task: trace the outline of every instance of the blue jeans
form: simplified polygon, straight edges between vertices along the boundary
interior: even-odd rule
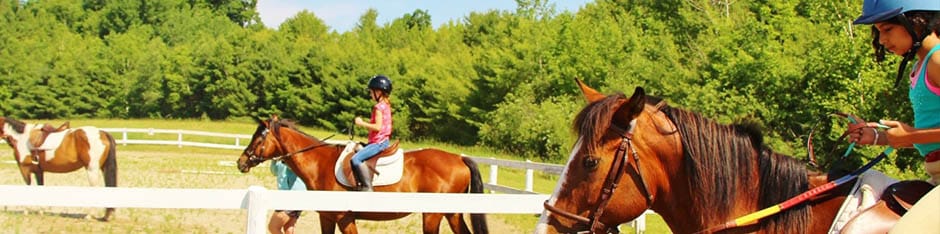
[[[385,140],[378,143],[368,144],[354,155],[351,162],[352,166],[356,168],[365,161],[373,157],[380,152],[388,148],[389,144],[389,140]]]

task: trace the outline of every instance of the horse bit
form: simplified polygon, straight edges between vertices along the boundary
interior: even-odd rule
[[[648,210],[652,204],[652,197],[647,186],[640,170],[638,154],[632,144],[633,135],[632,131],[635,124],[635,120],[630,123],[630,130],[624,130],[611,124],[611,128],[618,131],[621,138],[621,144],[615,152],[611,168],[605,180],[604,185],[601,191],[599,202],[593,213],[589,218],[585,217],[559,209],[551,205],[546,200],[543,204],[544,208],[563,217],[577,221],[579,223],[590,224],[589,233],[620,233],[615,227],[610,227],[599,220],[617,187],[620,180],[625,173],[628,167],[633,169],[631,175],[635,180],[639,180],[641,191],[645,196],[647,207]],[[636,165],[631,165],[630,161],[627,157],[627,149],[629,148]]]

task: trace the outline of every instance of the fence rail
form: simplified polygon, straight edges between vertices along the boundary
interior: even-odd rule
[[[140,188],[45,186],[22,186],[0,185],[0,205],[9,206],[41,206],[86,207],[202,209],[248,209],[246,233],[266,233],[266,217],[268,210],[277,209],[288,210],[349,211],[379,212],[477,213],[537,214],[542,212],[541,204],[549,195],[497,194],[452,194],[375,192],[367,193],[324,191],[290,191],[270,190],[257,186],[252,186],[245,190],[192,189]]]
[[[460,154],[471,159],[478,163],[490,165],[489,182],[483,186],[492,192],[498,192],[504,194],[471,195],[465,194],[454,194],[460,200],[446,206],[473,204],[460,213],[513,213],[521,211],[525,213],[542,213],[542,203],[549,196],[542,194],[538,194],[533,191],[534,171],[558,175],[562,173],[564,166],[555,164],[537,163],[528,160],[524,162]],[[103,201],[99,198],[92,201],[93,196],[79,206],[108,207],[171,208],[240,209],[249,209],[248,233],[254,233],[251,225],[264,225],[263,213],[259,224],[252,224],[254,220],[246,193],[252,190],[215,190],[115,188],[105,188],[101,191],[96,190],[102,188],[62,188],[46,187],[53,189],[64,189],[81,193],[95,194],[105,191],[136,194],[125,196],[131,198],[143,196],[161,198],[145,204],[128,201],[132,203],[109,203],[117,201]],[[241,145],[243,138],[247,143],[252,135],[219,133],[187,130],[119,128],[100,128],[120,137],[115,138],[117,144],[138,144],[169,145],[229,149],[244,149],[245,145]],[[321,206],[319,201],[309,201],[302,196],[319,197],[295,192],[283,191],[265,191],[256,196],[265,197],[274,196],[279,198],[269,204],[260,205],[264,209],[287,209],[328,210],[331,208]],[[526,176],[524,190],[497,184],[499,167],[524,169]],[[40,192],[43,188],[36,190],[0,186],[0,204],[14,205],[8,197],[8,192],[25,193],[27,197],[41,196],[42,193],[56,194],[56,192]],[[224,144],[184,141],[184,135],[228,138],[233,139],[233,144]],[[144,133],[148,135],[163,134],[176,134],[176,140],[153,140],[129,139],[128,133]],[[193,194],[201,194],[213,201],[197,202],[189,200],[194,207],[188,207],[187,203],[182,203],[162,199],[185,196]],[[29,205],[46,206],[73,206],[73,200],[65,201],[31,199],[31,201],[46,201],[47,203],[33,203]],[[373,211],[401,211],[400,208],[387,208],[392,210],[372,210],[377,202],[365,202],[370,206],[353,208],[344,206],[339,210]],[[645,231],[645,215],[642,215],[630,223],[639,234]],[[385,199],[400,199],[395,197],[425,197],[419,193],[390,193],[389,198],[384,198],[386,193],[376,193]],[[444,201],[451,198],[437,197],[438,194],[409,205],[419,204],[424,207],[435,206],[427,201],[436,200]],[[366,193],[341,193],[338,197],[361,196]],[[419,211],[412,206],[408,212],[437,212],[423,208]],[[345,144],[349,141],[327,140],[330,144]],[[237,206],[233,201],[225,200],[240,196],[241,202]],[[335,204],[352,205],[343,199],[338,199]],[[493,205],[495,201],[510,201],[507,205]],[[492,207],[496,210],[481,211],[478,207]],[[483,203],[468,202],[479,198]],[[308,191],[308,193],[322,193],[325,191]],[[401,203],[397,200],[382,204]],[[223,195],[226,199],[213,199]],[[652,214],[651,210],[644,214]]]

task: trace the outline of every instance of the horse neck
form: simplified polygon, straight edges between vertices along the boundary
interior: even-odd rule
[[[10,144],[15,152],[15,157],[20,163],[24,160],[27,155],[30,155],[29,137],[31,131],[34,126],[33,124],[25,124],[24,131],[20,133],[14,130],[13,127],[8,124],[4,123],[4,132],[8,134],[14,141],[15,139],[15,144]]]
[[[705,219],[701,217],[713,217],[713,211],[696,203],[697,197],[708,196],[704,194],[695,194],[688,186],[688,174],[681,166],[667,170],[663,182],[668,183],[659,188],[654,188],[658,191],[651,209],[663,218],[672,231],[676,233],[694,233],[711,227],[742,215],[758,210],[757,199],[740,199],[756,197],[758,184],[747,185],[743,184],[737,184],[734,189],[737,199],[730,201],[733,205],[726,217],[717,218],[716,220]],[[756,171],[752,176],[758,176]]]
[[[306,185],[311,186],[317,190],[330,190],[330,188],[339,186],[336,181],[333,168],[339,156],[340,152],[339,148],[332,146],[323,146],[296,154],[286,159],[285,162],[291,169]],[[323,141],[316,144],[325,144]]]
[[[5,123],[3,124],[4,132],[5,133],[14,139],[18,141],[23,141],[28,140],[30,133],[36,125],[32,124],[26,124],[22,133],[16,131],[11,125]]]

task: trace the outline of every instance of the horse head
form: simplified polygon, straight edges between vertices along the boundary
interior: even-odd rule
[[[536,231],[540,233],[573,232],[587,231],[596,232],[608,232],[618,224],[632,220],[660,201],[659,196],[671,174],[680,173],[677,162],[682,156],[673,125],[653,106],[647,104],[648,100],[643,89],[638,87],[629,99],[622,94],[604,95],[578,81],[579,86],[589,103],[577,116],[573,124],[579,136],[554,193],[545,204],[546,209],[543,213]]]
[[[723,124],[707,119],[696,113],[665,105],[661,99],[645,95],[642,88],[638,88],[629,99],[622,94],[604,96],[579,81],[581,89],[589,103],[577,116],[573,124],[579,138],[553,194],[545,204],[545,209],[536,229],[540,233],[569,232],[609,232],[617,225],[634,219],[649,209],[661,215],[674,233],[692,233],[710,229],[733,218],[774,205],[809,189],[808,174],[804,165],[794,158],[774,152],[764,145],[762,136],[756,124]],[[828,227],[827,221],[812,220],[814,226],[810,227],[809,205],[801,205],[751,225],[742,226],[744,232],[765,231],[777,233],[805,233],[818,227]]]
[[[269,120],[262,120],[258,119],[259,124],[249,143],[237,161],[238,168],[241,172],[246,173],[253,167],[267,160],[275,160],[286,159],[296,154],[312,150],[321,146],[327,146],[328,144],[299,130],[292,121],[285,119],[280,119],[277,115],[273,115]]]
[[[278,155],[283,153],[282,146],[279,139],[281,121],[276,115],[272,115],[272,117],[266,120],[256,119],[258,126],[252,136],[252,138],[237,161],[237,168],[243,173],[247,173],[252,168],[263,162],[271,159]]]

